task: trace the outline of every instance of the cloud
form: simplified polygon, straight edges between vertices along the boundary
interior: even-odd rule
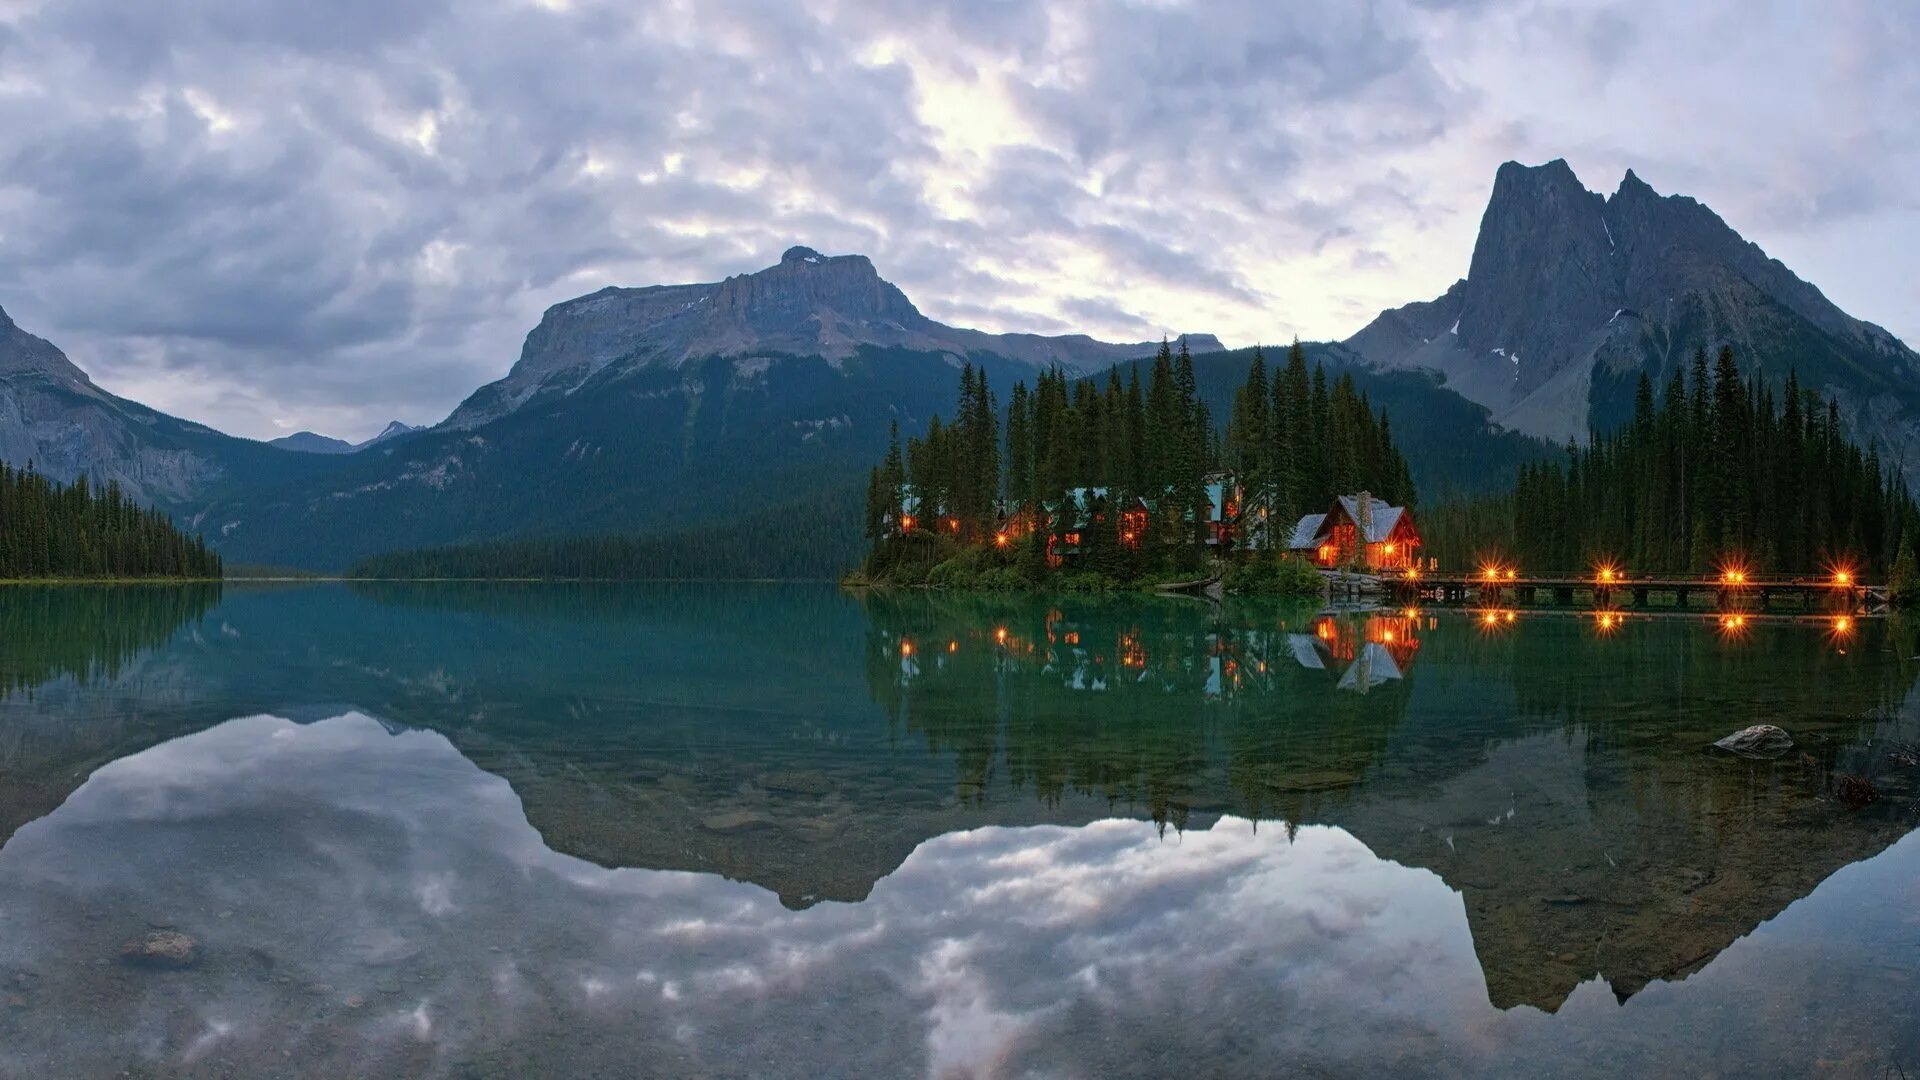
[[[1887,5],[1841,4],[1830,18],[1753,19],[1729,0],[1670,7],[1627,4],[1117,0],[1069,7],[1032,0],[847,0],[843,2],[527,0],[327,6],[197,0],[139,6],[81,0],[0,10],[0,305],[116,390],[241,434],[269,436],[303,426],[363,438],[394,417],[429,422],[509,366],[544,307],[606,285],[711,280],[769,265],[789,243],[867,254],[931,316],[993,330],[1077,331],[1128,338],[1203,328],[1234,342],[1346,336],[1366,312],[1437,294],[1463,270],[1494,164],[1566,156],[1594,180],[1635,166],[1660,188],[1696,194],[1855,312],[1920,338],[1898,285],[1917,224],[1909,176],[1920,148],[1898,110],[1916,95],[1916,15]]]

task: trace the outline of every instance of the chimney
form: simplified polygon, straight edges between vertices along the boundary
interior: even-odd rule
[[[1356,497],[1358,508],[1357,522],[1361,535],[1362,542],[1370,541],[1372,530],[1372,497],[1370,491],[1362,490]]]

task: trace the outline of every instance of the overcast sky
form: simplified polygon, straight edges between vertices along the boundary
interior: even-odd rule
[[[1147,340],[1169,329],[1213,330],[1230,344],[1348,336],[1381,308],[1435,296],[1463,273],[1496,165],[1566,157],[1589,187],[1610,194],[1629,165],[1658,190],[1695,195],[1854,314],[1920,343],[1920,5],[1905,3],[1670,2],[1015,0],[326,0],[0,0],[0,308],[61,347],[107,389],[238,434],[267,438],[302,428],[361,439],[393,419],[430,423],[509,366],[546,305],[605,286],[712,280],[772,264],[789,244],[866,254],[930,316],[959,325]]]

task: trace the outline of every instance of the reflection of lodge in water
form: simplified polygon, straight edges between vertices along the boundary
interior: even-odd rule
[[[1275,626],[1184,635],[1150,644],[1139,625],[1101,632],[1052,609],[1039,633],[1026,634],[1004,625],[931,640],[910,634],[893,634],[889,648],[898,653],[900,678],[903,686],[942,668],[964,650],[992,649],[995,665],[1009,671],[1057,676],[1064,689],[1104,693],[1125,686],[1143,687],[1162,693],[1202,692],[1208,699],[1275,691],[1274,668],[1282,664],[1337,675],[1337,688],[1361,693],[1404,677],[1420,647],[1419,631],[1433,620],[1413,610],[1347,616],[1322,614],[1303,620],[1278,620]]]

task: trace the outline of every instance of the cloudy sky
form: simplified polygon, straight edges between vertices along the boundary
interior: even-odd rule
[[[544,306],[604,286],[711,280],[771,264],[788,244],[867,254],[930,315],[955,324],[1148,340],[1169,329],[1213,330],[1231,344],[1350,335],[1380,308],[1435,295],[1463,273],[1495,166],[1566,157],[1590,188],[1611,192],[1629,165],[1658,190],[1696,195],[1851,312],[1920,342],[1920,7],[1863,0],[1620,3],[1543,0],[658,0],[335,0],[322,4],[244,0],[0,0],[0,308],[60,346],[108,389],[239,434],[268,438],[304,427],[358,439],[396,418],[429,423],[510,365]]]

